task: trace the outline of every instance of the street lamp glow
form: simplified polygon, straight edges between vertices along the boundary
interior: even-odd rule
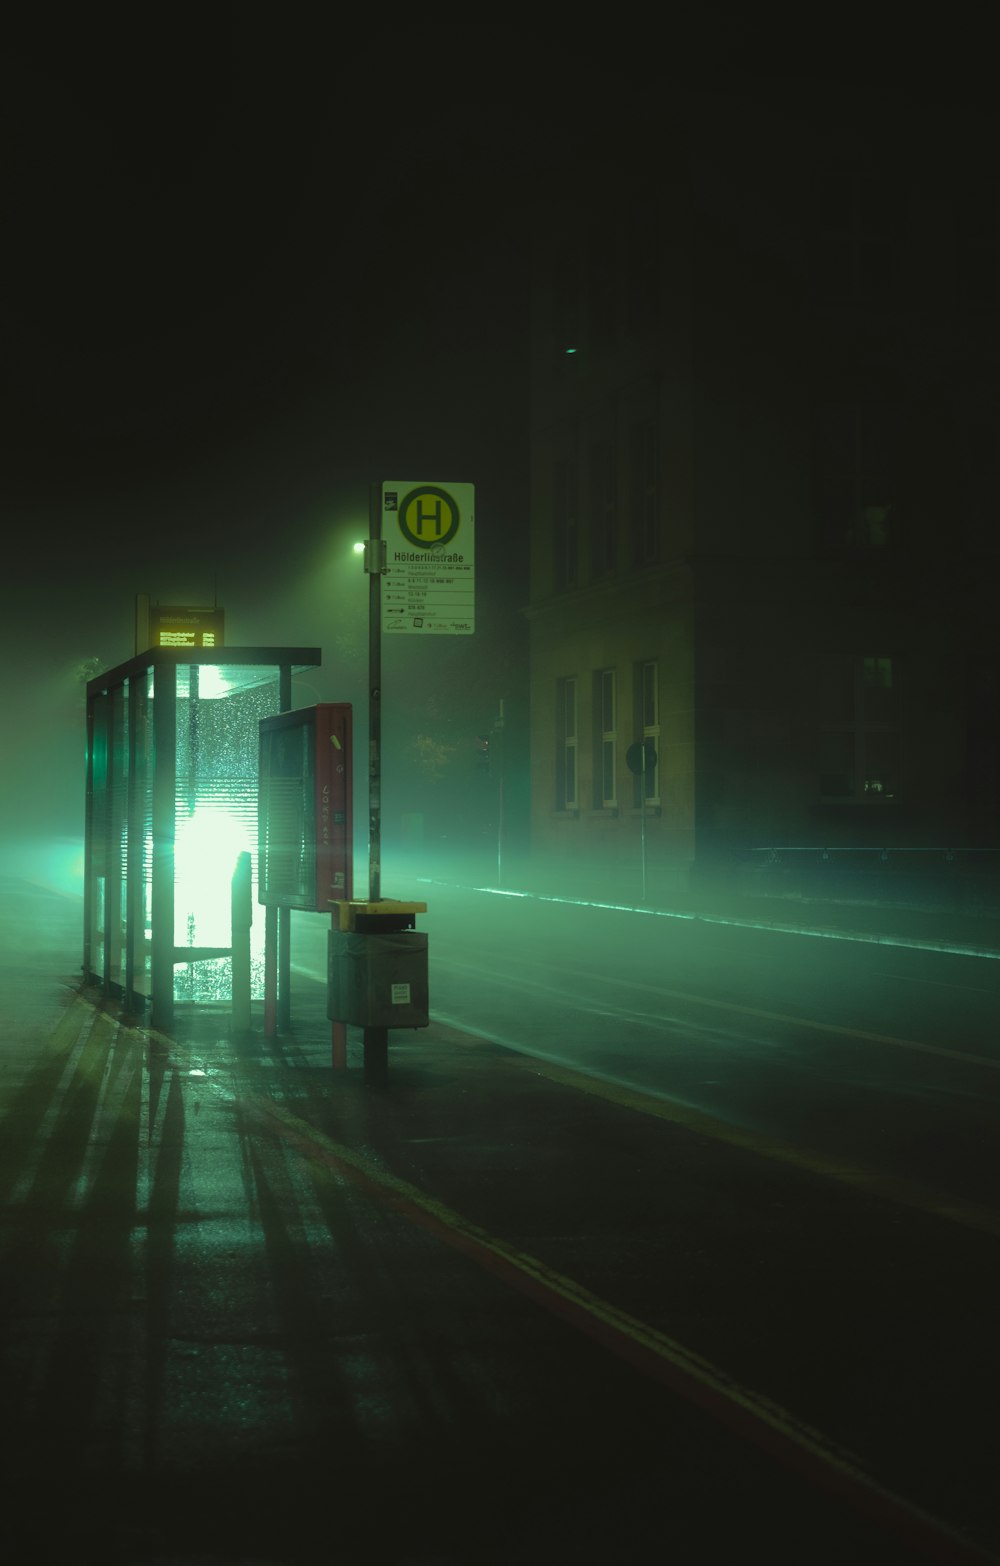
[[[362,541],[358,541],[353,544],[353,552],[357,555],[363,555],[365,550],[365,543]]]

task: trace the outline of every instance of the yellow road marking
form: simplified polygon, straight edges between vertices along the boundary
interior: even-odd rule
[[[992,1069],[1000,1069],[1000,1059],[961,1051],[842,1024],[822,1022],[817,1019],[773,1011],[719,998],[686,992],[610,975],[602,975],[602,983],[689,1004],[731,1012],[776,1024],[865,1041],[932,1055],[952,1062],[959,1061]],[[575,992],[555,991],[554,986],[524,979],[523,971],[507,976],[512,983],[553,991],[565,997]],[[559,974],[579,985],[581,974],[577,970],[545,964],[545,973]],[[469,972],[481,971],[474,965],[438,958],[437,962],[454,969]],[[498,971],[494,968],[490,972],[495,978]]]
[[[719,1420],[841,1496],[857,1509],[918,1545],[928,1556],[941,1562],[985,1562],[988,1558],[945,1524],[879,1484],[860,1465],[860,1460],[776,1403],[746,1387],[708,1359],[530,1255],[489,1233],[424,1191],[376,1164],[371,1158],[337,1142],[275,1101],[241,1095],[241,1103],[265,1119],[277,1122],[281,1132],[307,1156],[340,1167],[370,1191],[386,1197],[395,1210],[441,1237],[647,1373],[656,1373],[676,1392],[710,1411]]]
[[[983,1233],[1000,1237],[1000,1216],[991,1210],[944,1197],[915,1183],[818,1152],[799,1148],[724,1120],[674,1099],[657,1096],[601,1075],[566,1066],[536,1054],[520,1053],[515,1045],[485,1031],[465,1028],[456,1020],[433,1016],[436,1025],[453,1033],[457,1041],[467,1047],[483,1040],[497,1044],[510,1052],[505,1063],[508,1070],[527,1071],[627,1109],[681,1126],[695,1133],[824,1178],[832,1179],[877,1197]]]
[[[617,1084],[533,1058],[531,1068],[556,1082],[605,1099],[623,1107],[675,1123],[704,1136],[826,1178],[830,1178],[879,1197],[991,1235],[1000,1235],[1000,1215],[984,1209],[944,1198],[902,1179],[765,1137],[683,1104],[656,1098]]]
[[[227,1101],[238,1096],[243,1108],[269,1123],[307,1158],[334,1167],[355,1179],[365,1190],[387,1200],[403,1217],[426,1228],[648,1374],[653,1374],[686,1399],[704,1408],[738,1434],[751,1439],[792,1468],[811,1477],[895,1534],[905,1537],[938,1562],[984,1562],[989,1558],[948,1526],[878,1483],[860,1465],[860,1461],[778,1404],[748,1388],[711,1361],[532,1256],[486,1231],[426,1192],[381,1167],[375,1159],[333,1139],[275,1100],[242,1092],[209,1075],[202,1083]],[[609,1085],[551,1067],[553,1078],[608,1095]],[[140,1034],[174,1050],[177,1042],[143,1029],[121,1024],[122,1033]],[[644,1095],[631,1095],[648,1109]]]
[[[952,1061],[961,1061],[993,1069],[1000,1069],[1000,1059],[982,1056],[841,1024],[827,1023],[814,1019],[781,1013],[711,997],[707,997],[611,978],[608,982],[663,995],[673,999],[739,1013],[782,1025],[800,1027],[837,1036],[843,1036],[929,1054]]]

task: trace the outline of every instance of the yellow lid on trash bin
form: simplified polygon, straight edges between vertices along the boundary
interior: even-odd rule
[[[376,901],[345,901],[331,904],[331,911],[338,915],[338,926],[340,930],[354,930],[357,916],[377,916],[408,915],[427,912],[427,902],[407,901],[384,899]]]

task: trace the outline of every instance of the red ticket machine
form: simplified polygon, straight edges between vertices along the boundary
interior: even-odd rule
[[[258,901],[265,906],[265,1032],[272,1036],[277,1031],[278,963],[282,960],[282,989],[287,994],[291,909],[337,914],[336,905],[353,896],[352,705],[323,703],[261,719],[258,807]],[[346,1037],[344,1023],[336,1022],[332,1030],[333,1065],[339,1068],[346,1066]]]
[[[265,905],[330,913],[332,903],[352,898],[353,887],[351,704],[321,704],[260,719],[260,762],[258,808],[258,900]]]

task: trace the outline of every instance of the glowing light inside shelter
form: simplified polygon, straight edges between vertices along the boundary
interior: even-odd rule
[[[190,816],[178,815],[175,831],[175,939],[177,946],[230,946],[232,925],[231,879],[240,853],[253,850],[247,823],[221,805],[199,805]]]

